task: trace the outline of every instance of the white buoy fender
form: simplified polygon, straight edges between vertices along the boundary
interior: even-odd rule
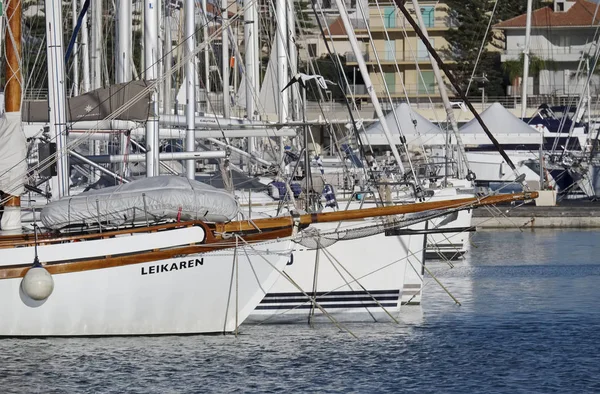
[[[31,299],[39,301],[47,299],[53,293],[54,284],[52,276],[46,269],[41,266],[34,266],[26,273],[21,283],[22,290]]]

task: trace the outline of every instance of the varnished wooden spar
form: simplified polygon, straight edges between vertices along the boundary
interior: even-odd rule
[[[264,230],[272,228],[276,228],[293,225],[294,219],[298,221],[300,225],[305,226],[316,223],[347,221],[363,219],[373,217],[387,216],[422,212],[430,210],[453,209],[467,209],[494,204],[534,199],[538,197],[538,192],[527,192],[523,193],[493,195],[489,196],[408,204],[391,206],[321,213],[305,214],[295,218],[291,216],[272,218],[257,219],[252,221],[240,221],[227,223],[220,226],[220,230],[224,232],[247,231],[253,229],[259,229]]]
[[[199,225],[205,229],[206,237],[204,243],[178,247],[170,249],[150,251],[120,256],[106,255],[73,262],[67,261],[44,265],[51,274],[61,274],[122,266],[156,261],[169,258],[232,248],[236,246],[235,237],[223,237],[224,233],[239,233],[248,242],[262,242],[291,236],[295,222],[303,227],[315,223],[346,221],[377,217],[446,209],[467,209],[500,203],[534,199],[538,197],[537,191],[507,195],[500,195],[430,202],[324,213],[307,214],[294,217],[290,216],[264,219],[258,219],[254,221],[239,221],[222,224],[211,224],[200,222],[174,223],[134,229],[116,231],[107,233],[81,236],[70,236],[44,239],[39,243],[44,243],[81,241],[114,236],[129,233],[158,231],[193,225]],[[0,267],[0,280],[22,277],[31,266],[28,265]],[[4,247],[16,247],[31,243],[31,239],[22,239],[18,240],[13,238]]]
[[[185,246],[163,250],[149,251],[132,254],[100,256],[78,261],[67,261],[48,264],[44,264],[44,266],[50,274],[62,274],[125,266],[168,259],[178,256],[184,256],[235,248],[236,244],[236,238],[224,239],[214,236],[208,231],[205,243]],[[244,241],[250,244],[289,237],[292,233],[292,226],[287,228],[260,233],[249,234],[244,236]],[[16,265],[10,266],[0,267],[0,280],[23,277],[32,265]]]

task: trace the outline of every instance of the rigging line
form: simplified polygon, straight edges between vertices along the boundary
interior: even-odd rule
[[[326,248],[323,248],[322,251],[337,272],[344,281],[350,290],[354,290],[352,288],[346,279],[341,273],[336,265],[337,264],[349,277],[372,299],[390,318],[395,324],[400,324],[398,320],[393,316],[385,306],[384,307],[378,299],[355,278],[345,266]],[[369,308],[365,306],[366,311],[367,311],[374,321],[377,321],[373,315],[369,310]],[[317,239],[317,243],[320,244],[318,240]]]
[[[85,0],[81,10],[78,16],[76,25],[71,36],[65,55],[65,64],[68,63],[72,51],[78,34],[81,28],[82,22],[85,15],[86,14],[90,4],[90,0]]]
[[[404,5],[405,0],[394,0],[397,5],[415,31],[419,36],[430,53],[435,59],[441,69],[443,70],[447,77],[467,106],[471,111],[475,117],[490,140],[499,152],[507,164],[508,164],[518,177],[519,175],[515,165],[499,143],[487,127],[458,84],[455,78],[441,59],[429,41],[424,39],[422,32]]]
[[[596,69],[600,56],[600,46],[597,42],[596,48],[596,52],[594,56],[594,62],[593,67],[590,67],[590,73],[589,71],[586,79],[586,83],[584,84],[584,88],[576,108],[580,109],[583,103],[587,97],[585,95],[589,87],[593,74],[591,71]],[[575,117],[574,115],[570,126],[569,133],[568,137],[560,156],[560,159],[562,159],[568,148],[570,140],[572,136],[575,126]],[[600,5],[600,3],[597,4]],[[587,115],[590,116],[590,114]]]
[[[338,140],[334,126],[329,123],[326,128],[332,142],[333,148],[336,152],[342,164],[344,173],[349,174],[350,171],[346,162],[343,158],[340,142]],[[317,101],[317,105],[324,119],[328,118],[321,103],[324,99],[322,90],[315,84],[307,84],[307,89],[309,85],[312,92],[316,98],[315,90],[321,99],[321,101]],[[313,74],[322,75],[320,71],[318,60],[310,58],[310,53],[308,53],[308,48],[304,48],[308,56],[308,60],[307,64]],[[307,42],[305,33],[302,28],[299,28],[301,38],[304,38],[304,42]],[[314,147],[315,142],[313,134],[311,131],[309,134]],[[307,102],[305,104],[305,108],[308,108],[308,98],[306,97]],[[300,25],[298,18],[296,18],[296,23]],[[324,177],[322,174],[321,177],[324,181]],[[301,100],[304,100],[304,94]],[[368,176],[365,170],[365,176]],[[314,72],[316,68],[317,72]]]
[[[405,152],[406,156],[414,181],[418,182],[416,173],[412,162],[411,157],[406,140],[399,121],[398,116],[394,107],[387,83],[384,78],[383,84],[385,91],[387,97],[391,105],[391,109],[400,135],[401,143],[401,147]],[[383,68],[381,64],[379,56],[374,43],[370,28],[369,28],[368,24],[365,25],[370,42],[373,49],[373,52],[381,74],[383,77]],[[364,10],[361,1],[357,1],[357,5],[360,12],[364,21],[366,22],[366,18]]]
[[[110,121],[115,119],[130,108],[134,104],[145,96],[148,92],[152,91],[161,83],[164,78],[169,77],[187,61],[202,50],[206,46],[203,44],[198,46],[189,54],[165,73],[161,75],[155,80],[148,83],[148,86],[122,106],[113,112],[102,121]],[[64,148],[64,152],[60,152],[60,155],[68,154],[68,149],[73,149],[81,144],[86,140],[86,136],[93,134],[97,131],[97,128],[86,131],[82,137],[70,143]],[[47,168],[57,160],[59,152],[56,153],[34,166],[34,169],[43,169]],[[35,176],[34,171],[32,171],[30,176],[26,176],[29,170],[21,177],[28,179]],[[220,29],[218,29],[213,33],[212,37],[216,37],[220,33]],[[230,19],[230,23],[236,20],[237,15]],[[11,192],[18,186],[18,180],[17,185],[12,187]],[[135,82],[133,81],[125,85],[122,89],[129,84]]]
[[[307,294],[286,272],[278,269],[267,259],[262,254],[257,252],[252,245],[246,242],[246,240],[240,237],[241,241],[255,251],[259,257],[260,257],[275,270],[286,279],[309,299],[311,300],[312,304],[318,308],[322,313],[326,315],[335,326],[342,331],[346,331],[349,334],[356,339],[359,339],[355,334],[346,327],[342,325],[318,303],[317,304],[316,298],[314,299]],[[249,259],[247,252],[245,247],[244,250],[248,259]],[[235,237],[239,237],[237,233]]]
[[[338,76],[339,81],[345,80],[345,76],[343,72],[343,68],[341,66],[341,61],[336,51],[335,57],[330,47],[321,21],[317,13],[316,0],[311,0],[311,6],[320,31],[322,35],[326,48],[330,58],[334,63]],[[347,96],[343,94],[345,103],[349,113],[351,124],[356,136],[357,142],[360,148],[360,152],[364,164],[365,160],[365,151],[355,119]],[[363,167],[366,175],[372,177],[373,180],[376,179],[376,175],[370,165],[368,165]],[[330,37],[331,37],[331,32],[327,25],[327,30]],[[369,143],[369,150],[373,155],[373,151]],[[367,133],[365,132],[364,134],[368,141]],[[381,205],[383,201],[379,195]],[[364,122],[362,125],[364,131]],[[335,46],[333,50],[335,52]]]
[[[417,141],[426,163],[429,163],[429,155],[427,155],[420,132],[417,127],[416,122],[412,108],[409,112],[415,133],[417,136]],[[395,47],[394,49],[393,60],[397,75],[400,77],[400,81],[404,94],[404,98],[410,109],[411,104],[404,78],[399,66],[399,64],[395,55]],[[388,41],[392,41],[389,34],[379,2],[380,1],[376,0],[375,3],[383,28],[386,40]],[[394,117],[402,135],[406,138],[400,126],[396,112],[394,108],[394,102],[390,98],[390,102],[393,112],[394,110]],[[404,35],[407,37],[406,31],[403,25]],[[367,21],[363,14],[363,20]],[[408,140],[406,148],[408,152]],[[372,45],[375,52],[374,44],[373,42]],[[410,47],[410,43],[406,40],[406,41]],[[436,116],[435,110],[433,115]],[[384,84],[386,83],[384,77]]]
[[[489,34],[491,26],[496,10],[498,4],[498,0],[495,0],[493,8],[490,15],[486,31],[483,37],[475,63],[466,89],[467,95],[469,91],[479,62],[484,49],[488,34]]]

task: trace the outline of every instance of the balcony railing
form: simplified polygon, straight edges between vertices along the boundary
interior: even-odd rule
[[[409,96],[423,96],[430,95],[435,96],[439,95],[439,88],[435,85],[429,85],[425,88],[422,84],[417,85],[415,84],[409,84],[391,83],[386,85],[390,95],[397,96],[399,95],[403,96],[406,94]],[[368,94],[364,84],[350,85],[350,93],[359,96],[364,96]],[[383,99],[386,95],[386,86],[382,83],[373,83],[374,89],[377,95]]]
[[[370,15],[370,20],[369,27],[373,30],[381,30],[385,27],[387,29],[400,29],[413,30],[407,19],[402,16],[397,16],[394,18],[386,17],[382,17],[378,15]],[[449,17],[437,17],[425,20],[427,29],[452,28],[457,26]]]
[[[407,51],[378,51],[379,61],[383,64],[392,64],[395,62],[414,62],[415,58],[419,61],[429,61],[429,54],[427,50]],[[377,60],[376,56],[372,54],[372,50],[362,55],[367,63],[375,63]],[[346,61],[350,63],[357,63],[356,55],[352,52],[347,52],[343,55],[346,57]],[[438,54],[442,60],[453,60],[445,53],[439,50]]]
[[[535,56],[544,60],[577,60],[585,53],[590,53],[590,46],[568,46],[558,47],[558,46],[551,49],[546,49],[530,48],[530,55]],[[504,51],[502,54],[510,58],[518,58],[523,52],[523,48],[517,49],[509,49]]]

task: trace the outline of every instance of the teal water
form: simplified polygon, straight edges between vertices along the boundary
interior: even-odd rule
[[[534,393],[569,393],[600,392],[600,260],[599,231],[478,232],[473,237],[474,245],[466,260],[451,268],[443,262],[427,263],[434,273],[463,304],[459,307],[429,278],[426,283],[423,306],[404,308],[400,325],[390,323],[346,325],[359,339],[330,325],[320,325],[312,329],[305,325],[243,326],[240,336],[197,336],[0,340],[0,393],[66,393],[81,392],[104,393],[297,392]]]

